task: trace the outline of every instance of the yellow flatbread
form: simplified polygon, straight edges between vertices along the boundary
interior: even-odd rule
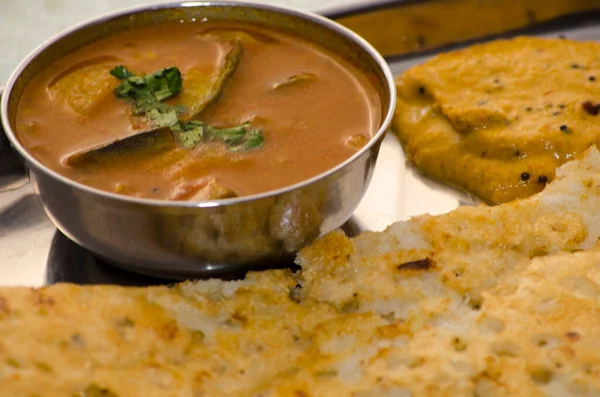
[[[397,79],[398,100],[393,127],[400,138],[410,161],[428,176],[466,190],[491,204],[503,203],[514,199],[527,197],[542,190],[553,177],[556,167],[581,154],[593,144],[600,144],[600,78],[600,43],[529,37],[520,37],[515,39],[494,41],[439,55],[430,60],[407,71]]]
[[[102,396],[106,397],[291,396],[598,396],[600,392],[600,252],[593,249],[600,235],[600,153],[593,147],[581,160],[566,163],[543,192],[528,199],[492,207],[464,207],[443,216],[423,216],[394,224],[381,233],[365,233],[351,240],[338,231],[324,237],[298,254],[301,271],[277,270],[251,273],[243,281],[197,281],[169,287],[128,288],[113,286],[57,285],[39,289],[0,287],[0,397]]]

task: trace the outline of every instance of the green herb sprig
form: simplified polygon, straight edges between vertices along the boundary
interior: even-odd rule
[[[180,111],[177,107],[166,105],[163,101],[178,94],[182,88],[182,79],[180,71],[177,67],[166,68],[147,75],[137,76],[121,65],[111,69],[110,74],[120,79],[123,82],[115,89],[114,93],[117,98],[130,100],[134,102],[133,111],[134,114],[140,116],[147,116],[155,127],[169,127],[177,124]]]
[[[202,122],[193,120],[194,121],[180,122],[176,127],[172,127],[182,145],[188,148],[193,148],[202,142],[215,141],[220,141],[226,144],[230,151],[251,150],[262,146],[264,139],[260,130],[252,127],[247,123],[235,127],[220,129]]]
[[[176,95],[182,90],[182,78],[178,67],[165,68],[148,75],[138,76],[129,71],[125,66],[119,65],[109,72],[123,82],[113,91],[117,98],[133,101],[133,114],[139,116],[146,116],[155,128],[169,127],[178,139],[182,146],[191,149],[204,142],[213,141],[220,141],[226,144],[229,150],[233,151],[250,150],[261,147],[264,141],[261,130],[251,127],[248,122],[235,127],[220,129],[198,120],[184,121],[179,120],[179,115],[186,110],[180,106],[172,106],[165,103],[163,101]]]

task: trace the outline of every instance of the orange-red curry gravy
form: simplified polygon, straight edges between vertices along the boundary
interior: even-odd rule
[[[23,145],[40,161],[54,170],[74,180],[103,190],[147,198],[188,200],[250,195],[291,185],[323,172],[348,158],[370,139],[381,123],[381,105],[378,93],[363,73],[343,59],[306,41],[277,32],[236,25],[188,23],[158,26],[125,32],[90,44],[60,59],[34,78],[26,88],[18,106],[17,119],[17,134]],[[183,81],[181,93],[163,102],[172,105],[189,105],[194,103],[194,95],[217,74],[232,46],[233,40],[241,41],[244,52],[237,67],[218,98],[196,118],[221,129],[247,122],[261,131],[264,141],[260,148],[232,151],[222,142],[204,142],[190,150],[179,145],[157,152],[142,152],[133,156],[114,156],[110,160],[91,165],[69,166],[65,161],[71,154],[111,142],[152,127],[146,116],[132,116],[133,103],[116,97],[113,91],[122,82],[108,72],[119,64],[138,75],[149,74],[161,69],[176,66],[181,72]],[[206,193],[207,181],[216,182],[219,188]]]

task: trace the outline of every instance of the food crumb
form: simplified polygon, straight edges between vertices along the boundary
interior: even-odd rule
[[[585,111],[589,114],[595,116],[599,114],[600,110],[600,103],[595,105],[592,101],[588,100],[583,103],[582,106],[584,110]]]
[[[51,366],[48,364],[44,362],[38,362],[37,364],[36,362],[36,367],[40,370],[44,372],[48,372],[49,373],[53,371]]]
[[[570,340],[575,342],[579,340],[580,338],[580,334],[574,331],[571,331],[566,333],[566,337]]]
[[[465,342],[458,337],[454,337],[452,341],[452,345],[455,351],[459,352],[463,351],[467,349],[467,346]]]
[[[552,379],[552,372],[545,368],[540,366],[541,367],[536,367],[532,369],[531,373],[530,373],[533,381],[538,384],[545,384],[549,383]]]

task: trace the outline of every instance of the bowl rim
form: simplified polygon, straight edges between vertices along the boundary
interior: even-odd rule
[[[381,54],[368,42],[360,36],[337,22],[312,12],[285,6],[274,5],[258,1],[222,0],[211,0],[207,1],[183,1],[137,5],[106,13],[83,21],[52,36],[39,45],[22,60],[11,74],[2,94],[0,118],[6,135],[12,146],[26,162],[28,166],[32,166],[69,187],[110,199],[133,204],[157,207],[188,208],[205,208],[239,204],[264,199],[297,190],[331,176],[352,163],[372,149],[388,130],[391,124],[396,104],[396,89],[393,74]],[[103,23],[112,19],[141,12],[173,8],[194,7],[210,7],[208,6],[243,7],[280,13],[309,20],[348,38],[360,46],[375,61],[385,77],[384,87],[389,93],[388,109],[377,131],[361,149],[342,162],[312,177],[282,188],[251,195],[224,199],[201,201],[182,201],[141,198],[113,193],[89,186],[66,177],[51,169],[32,156],[23,146],[17,138],[8,121],[8,108],[9,98],[15,84],[22,72],[35,58],[49,47],[66,36],[72,34],[85,27]]]

